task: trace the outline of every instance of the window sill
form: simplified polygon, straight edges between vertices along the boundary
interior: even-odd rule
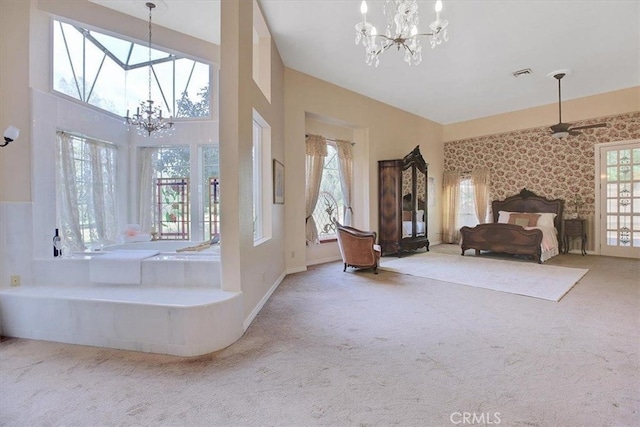
[[[267,242],[272,239],[266,237],[265,237],[258,239],[254,240],[254,242],[253,246],[256,247],[261,245]]]

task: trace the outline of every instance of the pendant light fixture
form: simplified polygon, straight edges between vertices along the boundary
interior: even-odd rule
[[[149,9],[149,28],[148,51],[148,98],[146,102],[142,101],[135,114],[129,117],[129,109],[125,118],[128,129],[136,128],[139,135],[147,137],[159,137],[173,133],[174,128],[173,117],[166,118],[162,116],[162,109],[158,106],[154,106],[154,102],[151,98],[152,76],[153,69],[152,66],[152,51],[151,47],[152,37],[152,11],[156,6],[153,2],[148,2],[144,5]]]

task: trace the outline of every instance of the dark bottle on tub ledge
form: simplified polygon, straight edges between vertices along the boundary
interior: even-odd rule
[[[59,235],[59,230],[57,227],[55,230],[55,234],[53,238],[53,255],[54,257],[58,257],[62,256],[62,252],[61,239]]]

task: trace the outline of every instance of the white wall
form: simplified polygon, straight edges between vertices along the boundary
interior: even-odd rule
[[[283,82],[284,67],[275,44],[271,44],[271,96],[268,100],[253,79],[253,1],[222,1],[221,6],[221,60],[220,83],[220,141],[221,175],[224,183],[221,192],[221,230],[222,282],[225,289],[243,292],[245,327],[255,315],[284,276],[284,235],[290,231],[284,222],[284,210],[290,201],[285,195],[285,205],[270,204],[272,220],[272,238],[258,245],[254,245],[253,236],[252,194],[252,122],[254,109],[271,126],[271,157],[279,160],[285,164],[285,191],[290,179],[289,168],[284,151]]]
[[[29,202],[31,198],[29,185],[31,172],[30,155],[30,104],[29,81],[29,61],[30,47],[29,38],[31,1],[0,1],[0,63],[3,67],[0,71],[0,129],[4,130],[10,125],[18,127],[21,131],[18,139],[7,146],[0,148],[0,202]],[[0,256],[0,263],[1,271],[5,270]],[[0,217],[0,222],[7,222],[6,218]],[[0,245],[0,255],[3,251],[3,245]]]

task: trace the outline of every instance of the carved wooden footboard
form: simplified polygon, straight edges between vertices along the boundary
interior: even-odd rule
[[[537,229],[532,229],[528,230],[518,225],[513,224],[493,223],[481,224],[473,228],[465,226],[461,228],[462,244],[461,242],[462,256],[469,249],[475,249],[477,255],[479,255],[481,250],[521,255],[531,255],[539,263],[541,263],[541,245],[543,236],[541,230]]]

